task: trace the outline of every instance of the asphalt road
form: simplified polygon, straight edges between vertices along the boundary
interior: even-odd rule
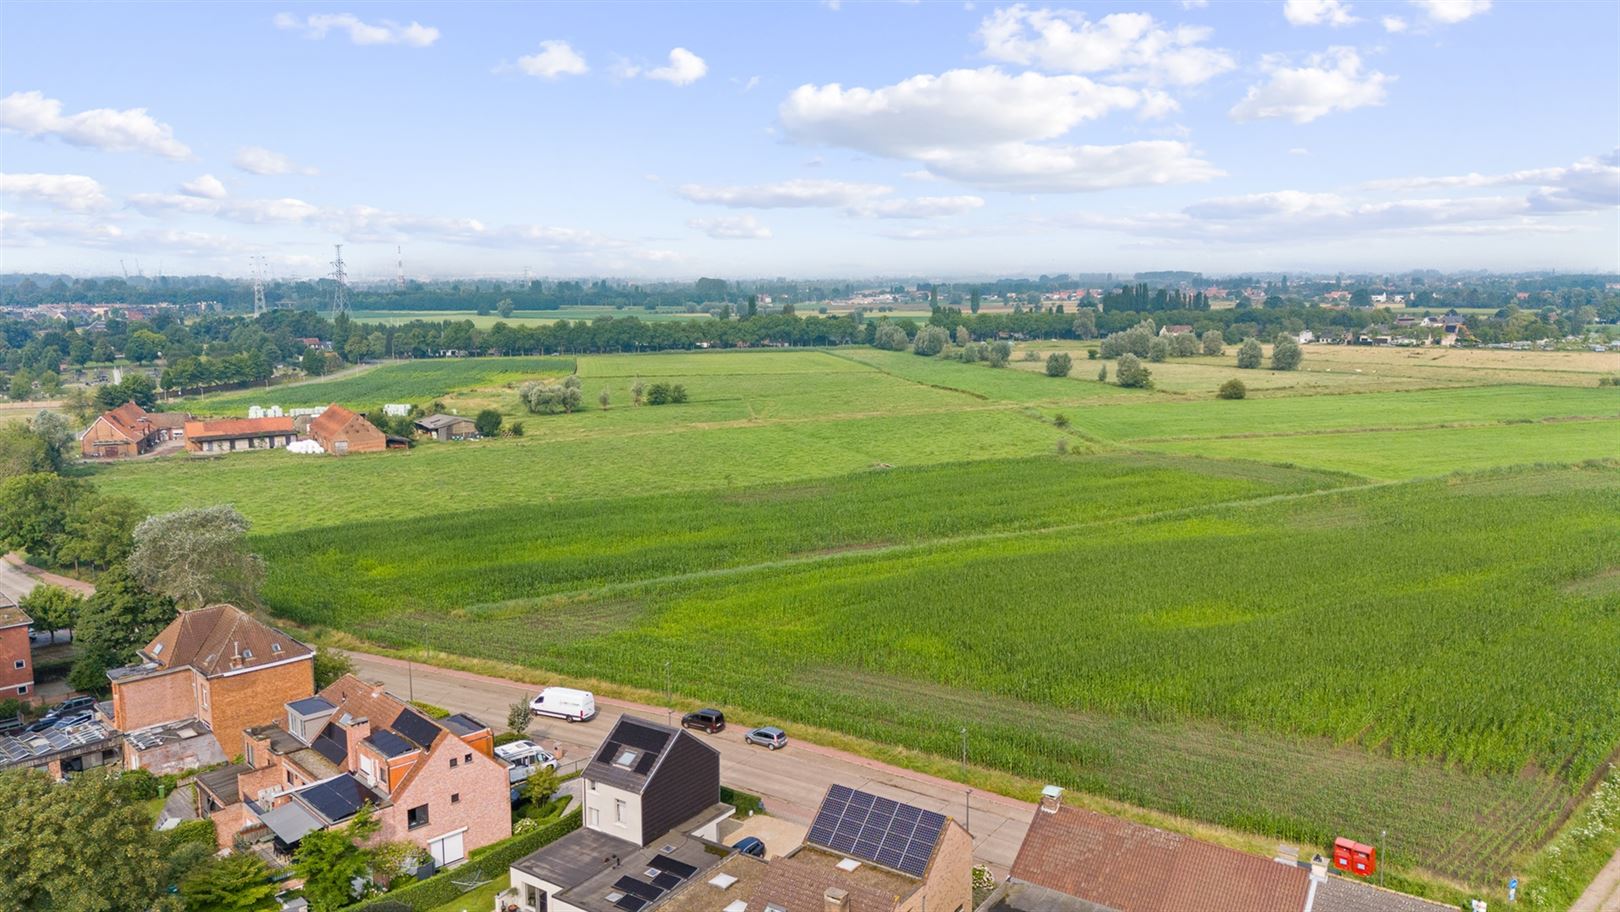
[[[1571,912],[1620,912],[1620,851],[1613,858],[1571,908]]]
[[[721,779],[725,785],[761,796],[769,814],[807,826],[829,785],[843,784],[946,814],[967,825],[974,838],[976,858],[1003,875],[1013,862],[1036,806],[982,791],[969,795],[962,785],[883,764],[840,751],[793,740],[778,752],[744,744],[740,727],[713,736],[696,734],[721,751]],[[421,700],[454,711],[466,711],[498,730],[503,729],[510,704],[534,697],[534,686],[460,671],[406,663],[390,658],[351,652],[361,678],[381,683],[398,696]],[[529,735],[548,749],[560,742],[563,768],[587,759],[623,713],[661,723],[669,717],[665,709],[598,697],[598,717],[590,722],[570,724],[559,720],[536,719]]]
[[[12,602],[18,602],[25,596],[38,584],[35,578],[26,573],[8,561],[0,559],[0,595]]]

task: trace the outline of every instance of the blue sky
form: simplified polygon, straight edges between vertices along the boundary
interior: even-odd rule
[[[759,4],[7,4],[0,17],[0,270],[116,274],[121,259],[148,272],[245,274],[258,254],[278,277],[322,274],[338,241],[354,275],[392,277],[397,245],[411,275],[839,276],[904,275],[951,277],[1183,268],[1203,270],[1620,269],[1620,4],[1460,0],[1093,3],[1071,5],[851,1]]]

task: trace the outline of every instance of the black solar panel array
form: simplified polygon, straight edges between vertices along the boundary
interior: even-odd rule
[[[300,791],[299,796],[329,820],[336,822],[344,820],[356,813],[363,804],[364,794],[363,787],[352,776],[347,774]]]
[[[314,749],[334,765],[343,766],[347,752],[347,747],[343,730],[334,724],[328,724],[317,736],[312,745]]]
[[[807,841],[844,855],[877,864],[918,877],[923,876],[934,846],[947,820],[944,815],[836,784],[831,787],[809,831]]]
[[[658,752],[662,750],[670,737],[668,732],[642,726],[628,720],[622,720],[617,730],[621,743],[647,752]]]
[[[689,878],[697,873],[698,869],[692,865],[664,855],[656,855],[648,861],[648,866],[659,871],[668,873],[682,879]]]
[[[417,745],[386,729],[380,729],[372,732],[367,739],[374,746],[386,757],[390,758],[397,757],[417,749]]]
[[[389,727],[413,742],[424,747],[430,747],[442,729],[434,722],[410,709],[404,709]]]

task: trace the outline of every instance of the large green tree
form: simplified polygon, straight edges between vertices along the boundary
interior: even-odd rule
[[[263,559],[248,550],[245,542],[251,523],[232,506],[224,505],[202,508],[190,508],[146,518],[133,532],[134,547],[127,562],[131,573],[146,586],[173,599],[184,608],[195,608],[225,600],[257,605],[259,587],[264,575]]]
[[[45,471],[10,478],[0,483],[0,547],[24,552],[54,562],[67,525],[67,518],[76,501],[88,495],[89,487],[84,482],[65,478]]]
[[[123,565],[115,565],[99,578],[96,591],[80,608],[75,634],[80,654],[68,678],[76,689],[99,691],[107,689],[106,669],[133,662],[139,647],[144,645],[177,615],[173,600],[146,589]]]
[[[49,445],[25,423],[13,422],[0,427],[0,481],[28,474],[53,472],[57,469]]]
[[[76,912],[125,912],[175,906],[163,901],[168,871],[162,839],[144,810],[121,797],[114,777],[95,772],[84,773],[58,785],[44,771],[12,769],[0,773],[0,866],[0,909],[21,911],[72,910]]]
[[[80,611],[85,601],[82,597],[67,588],[53,585],[39,585],[18,601],[18,605],[33,621],[35,628],[50,631],[53,642],[57,630],[73,628],[77,626]]]
[[[278,887],[271,879],[272,873],[268,865],[258,856],[249,852],[242,852],[209,862],[194,870],[180,882],[180,895],[184,899],[186,912],[270,912],[281,907],[276,898]]]
[[[334,829],[314,831],[302,837],[294,854],[292,869],[304,880],[303,895],[314,912],[331,912],[349,905],[354,900],[352,881],[368,874],[372,859],[364,844],[381,827],[374,817],[373,807],[368,803],[362,807],[348,825]]]
[[[1260,343],[1255,338],[1249,338],[1240,346],[1237,357],[1237,367],[1244,369],[1256,369],[1260,367],[1263,353]]]

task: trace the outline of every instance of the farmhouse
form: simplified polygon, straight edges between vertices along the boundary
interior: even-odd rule
[[[419,431],[441,441],[465,439],[478,437],[479,433],[473,420],[464,416],[436,414],[419,419],[413,423]]]
[[[132,401],[99,415],[80,436],[81,454],[84,458],[124,458],[143,454],[166,442],[183,438],[187,416],[181,413],[150,413]]]
[[[168,768],[193,767],[241,753],[243,728],[275,719],[284,703],[313,694],[313,649],[231,605],[219,604],[182,613],[139,652],[142,663],[107,671],[111,683],[114,725],[127,734],[126,747],[129,765],[162,773]]]
[[[384,434],[362,416],[340,405],[332,404],[309,423],[308,435],[323,447],[325,452],[336,455],[346,455],[352,453],[378,452],[387,448],[388,442]]]
[[[978,912],[1174,912],[1193,908],[1210,912],[1438,912],[1452,908],[1332,874],[1319,858],[1306,868],[1288,859],[1271,860],[1061,803],[1062,788],[1048,787],[1012,866],[1010,878],[979,906]]]
[[[1174,324],[1172,325],[1167,325],[1161,328],[1158,335],[1162,337],[1172,337],[1176,335],[1189,334],[1193,332],[1193,326],[1185,324]]]
[[[29,628],[33,620],[15,604],[0,594],[0,698],[21,698],[27,701],[32,699],[34,682]]]
[[[185,422],[184,431],[187,451],[193,453],[220,453],[233,451],[283,448],[294,441],[293,419],[285,417],[266,417],[242,419],[226,419]]]
[[[457,865],[470,851],[511,836],[509,781],[506,765],[493,756],[493,731],[482,722],[461,713],[435,721],[378,687],[346,674],[315,696],[286,703],[280,721],[251,727],[244,732],[243,762],[199,777],[199,811],[215,820],[221,847],[228,846],[242,830],[257,831],[271,839],[277,852],[287,854],[307,833],[345,824],[369,801],[381,825],[374,842],[410,841],[430,852],[435,866]]]

